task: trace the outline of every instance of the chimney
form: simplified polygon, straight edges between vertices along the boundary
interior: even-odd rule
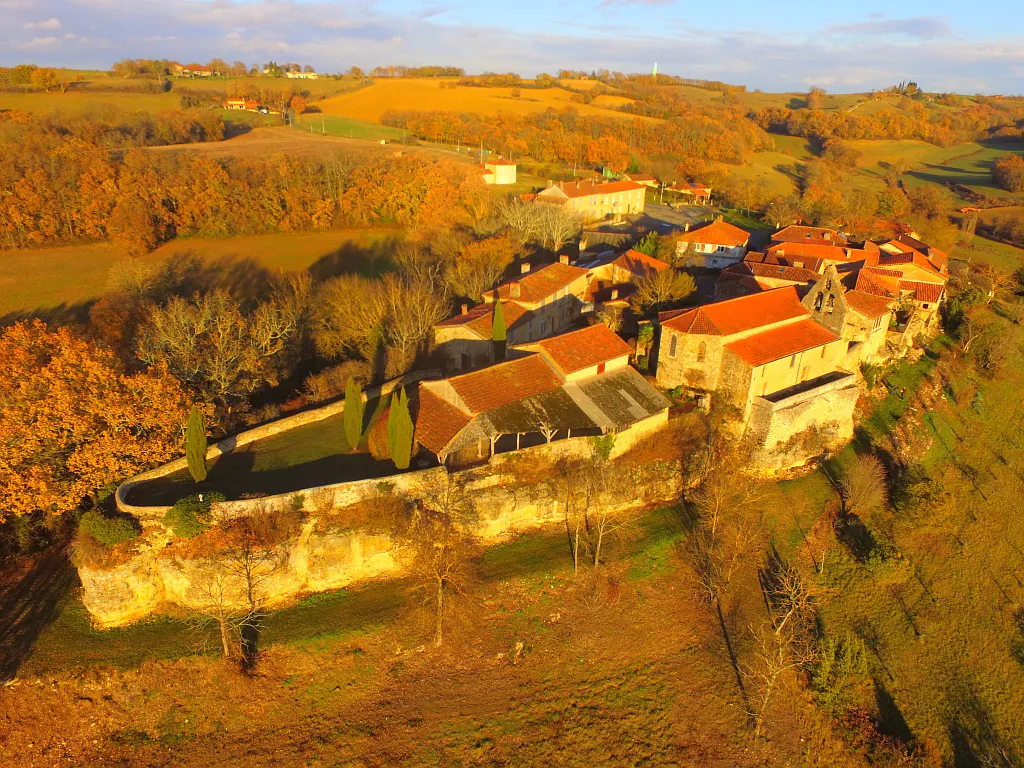
[[[510,298],[516,299],[520,298],[521,294],[521,285],[517,282],[511,282],[509,285],[509,294]]]
[[[688,221],[684,226],[684,232],[687,233],[690,231],[690,224]]]
[[[610,300],[614,301],[618,299],[619,292],[619,288],[613,288],[611,289]]]
[[[568,265],[569,263],[569,258],[568,254],[561,254],[559,257],[559,262],[562,264]]]
[[[468,310],[469,308],[468,304],[463,303],[462,305],[461,303],[461,314],[464,315],[468,314]]]
[[[824,239],[829,240],[833,239],[832,238],[832,233],[828,231],[824,231]]]
[[[723,216],[720,214],[716,216],[716,221],[722,222],[721,221],[723,220]]]
[[[525,274],[529,272],[531,267],[530,263],[528,262],[523,262],[521,266],[521,274]]]

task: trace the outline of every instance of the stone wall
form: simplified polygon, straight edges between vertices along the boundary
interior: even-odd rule
[[[442,467],[387,478],[393,493],[414,502],[448,493],[453,484],[465,501],[463,526],[488,545],[531,529],[561,521],[560,497],[565,487],[555,467],[559,460],[591,457],[589,437],[567,439],[493,457],[489,465],[451,473]],[[98,627],[122,626],[164,609],[200,611],[219,600],[237,607],[244,606],[244,584],[216,559],[188,556],[184,544],[158,524],[147,526],[127,561],[111,567],[79,566],[83,601]],[[304,491],[308,516],[299,534],[283,547],[283,563],[265,583],[265,603],[271,607],[290,602],[303,595],[371,579],[401,576],[405,563],[402,545],[386,533],[370,529],[324,530],[317,524],[323,510],[353,506],[379,490],[379,479]],[[613,467],[614,482],[590,501],[591,513],[618,513],[676,499],[682,489],[682,474],[675,468],[663,466],[622,467]],[[223,518],[250,512],[260,506],[291,505],[292,494],[215,505],[216,515]],[[665,418],[653,418],[618,436],[612,451],[613,460],[664,424]],[[536,478],[523,478],[524,461]]]
[[[656,378],[658,385],[667,388],[682,387],[707,392],[718,389],[720,382],[720,373],[723,361],[723,345],[721,336],[682,333],[662,325],[658,350]],[[699,346],[705,343],[705,355],[703,361],[699,361]],[[670,356],[672,338],[676,338],[676,356]]]
[[[852,373],[838,376],[820,385],[784,397],[758,397],[752,404],[746,436],[755,446],[752,462],[757,469],[779,470],[801,465],[826,449],[833,449],[849,441],[853,435],[855,406],[861,392]]]
[[[222,440],[207,449],[207,461],[249,444],[287,431],[302,426],[320,421],[343,412],[345,400],[341,399],[325,406],[278,419]],[[130,489],[142,482],[166,476],[187,468],[187,460],[183,457],[136,476],[122,484],[115,493],[116,506],[120,511],[135,516],[145,525],[159,521],[171,507],[165,506],[141,506],[128,503],[127,496]],[[367,389],[363,393],[364,401],[387,395],[398,388],[422,380],[441,376],[440,372],[435,370],[422,370]],[[271,497],[259,501],[290,499],[295,493],[291,493],[278,497]],[[228,510],[236,502],[223,502],[223,509]],[[375,483],[380,481],[364,481]]]

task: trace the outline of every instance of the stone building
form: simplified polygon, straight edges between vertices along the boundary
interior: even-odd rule
[[[693,230],[688,230],[677,238],[677,254],[680,259],[710,269],[721,269],[742,261],[748,249],[750,234],[746,231],[719,219]]]
[[[660,427],[667,419],[669,402],[629,365],[630,347],[601,323],[590,327],[509,350],[511,359],[474,372],[419,384],[415,402],[416,442],[446,466],[460,466],[488,459],[491,455],[575,435],[598,435],[613,432],[629,440]]]
[[[815,320],[847,341],[847,351],[843,366],[848,370],[856,370],[863,363],[879,363],[887,357],[885,347],[893,310],[894,299],[848,288],[842,282],[842,277],[834,265],[829,265],[822,276],[815,282],[803,297],[802,304],[810,310]]]
[[[595,221],[613,216],[622,216],[642,213],[644,211],[646,187],[633,181],[607,182],[588,180],[573,182],[559,182],[538,193],[535,198],[536,203],[554,204],[562,206],[576,216],[587,222]]]

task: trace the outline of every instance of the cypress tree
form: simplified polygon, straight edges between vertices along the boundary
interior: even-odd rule
[[[507,331],[503,312],[503,308],[500,300],[496,300],[494,304],[492,323],[492,340],[494,347],[494,356],[495,360],[504,360],[505,356],[507,341]]]
[[[408,468],[411,461],[414,425],[409,410],[408,399],[404,389],[398,391],[397,397],[393,396],[389,415],[388,426],[389,448],[392,459],[398,469],[403,470]]]
[[[188,420],[186,430],[186,457],[188,469],[194,481],[198,484],[206,479],[208,473],[206,461],[207,441],[207,429],[204,415],[197,405],[193,405]]]
[[[343,414],[343,421],[346,438],[351,451],[357,450],[361,439],[365,405],[363,402],[361,388],[354,378],[350,377],[347,384],[345,394],[345,402]]]

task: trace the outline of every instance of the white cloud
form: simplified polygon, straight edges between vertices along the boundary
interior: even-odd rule
[[[953,37],[953,31],[949,18],[944,16],[926,16],[910,18],[885,18],[877,14],[872,14],[869,21],[828,26],[823,29],[824,34],[874,37],[895,34],[925,40],[929,40]]]
[[[47,36],[45,37],[37,37],[32,39],[17,46],[18,50],[33,50],[46,48],[60,41],[56,36]]]
[[[60,29],[62,25],[60,21],[56,18],[50,18],[42,21],[32,22],[28,22],[23,25],[23,29],[28,30],[43,30]]]

